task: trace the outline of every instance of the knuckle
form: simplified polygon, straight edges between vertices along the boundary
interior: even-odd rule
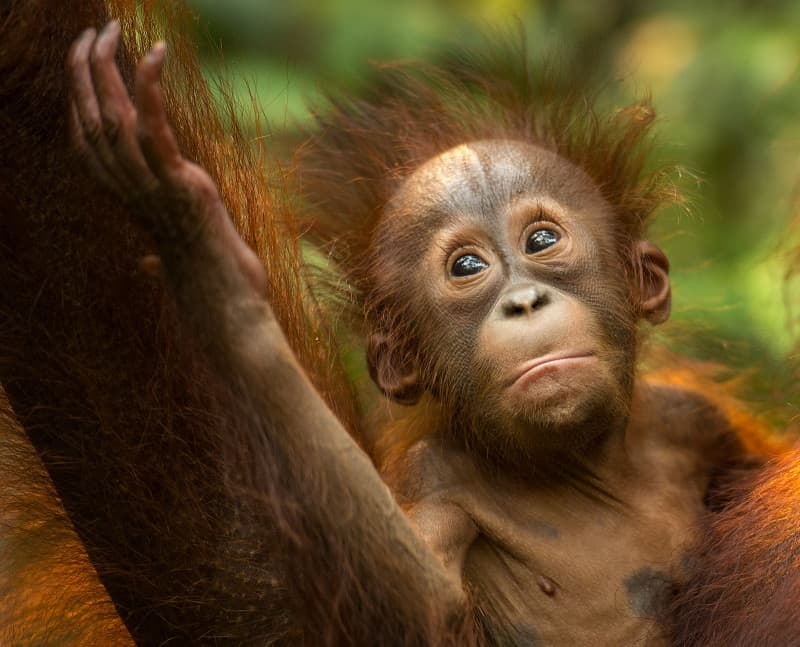
[[[171,176],[173,183],[186,187],[191,194],[196,197],[204,197],[208,195],[210,189],[213,189],[213,184],[209,185],[204,179],[195,172],[191,164],[180,158],[172,165],[171,172]]]
[[[137,122],[135,133],[137,140],[143,145],[149,145],[153,140],[153,134],[150,128],[146,126],[141,122]]]
[[[121,127],[120,122],[115,116],[104,114],[102,119],[103,125],[103,132],[106,138],[112,143],[116,142],[118,140]]]
[[[150,196],[157,194],[161,187],[159,180],[149,172],[144,174],[139,180],[138,184],[139,188],[138,190],[141,195]]]
[[[155,149],[154,143],[155,141],[152,131],[146,128],[137,127],[136,132],[136,139],[143,154],[147,157],[152,156]]]
[[[217,188],[214,182],[209,177],[205,176],[196,180],[196,193],[201,200],[205,203],[215,202],[219,197]]]
[[[91,156],[91,151],[83,138],[71,134],[70,141],[71,147],[80,160],[87,161]]]
[[[99,123],[93,120],[83,122],[83,134],[86,141],[90,144],[94,146],[98,145],[103,140],[103,129]]]
[[[131,108],[124,111],[119,117],[119,128],[127,133],[135,133],[137,126],[137,117],[135,109]]]
[[[211,207],[220,201],[219,193],[215,184],[209,179],[202,181],[193,180],[193,182],[186,184],[187,189],[190,197],[191,203],[202,208],[207,208]]]

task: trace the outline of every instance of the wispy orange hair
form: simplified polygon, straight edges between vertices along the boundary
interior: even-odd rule
[[[536,65],[523,39],[503,40],[488,44],[484,54],[459,54],[443,64],[399,63],[377,66],[374,77],[357,98],[328,94],[327,103],[316,115],[316,130],[298,157],[302,189],[309,202],[309,237],[324,248],[357,292],[359,305],[368,307],[372,282],[369,253],[385,205],[406,177],[425,161],[457,145],[476,140],[503,139],[526,141],[551,150],[583,169],[596,184],[632,239],[639,237],[657,206],[676,197],[675,189],[666,181],[667,169],[648,170],[649,134],[656,115],[648,99],[606,115],[595,109],[598,97],[578,75],[559,74],[554,66]]]

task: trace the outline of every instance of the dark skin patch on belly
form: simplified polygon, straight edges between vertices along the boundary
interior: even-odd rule
[[[667,575],[648,566],[636,571],[624,581],[630,607],[640,617],[652,618],[661,615],[675,589],[675,584]]]
[[[557,528],[545,522],[538,519],[533,519],[526,524],[526,527],[533,532],[549,539],[556,540],[560,538],[560,533]]]

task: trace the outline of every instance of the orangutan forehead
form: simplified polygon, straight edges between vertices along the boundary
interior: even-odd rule
[[[479,217],[495,213],[521,195],[545,191],[556,199],[570,199],[570,195],[558,195],[568,183],[563,181],[567,177],[584,176],[577,168],[551,151],[527,142],[507,140],[485,140],[462,144],[446,151],[427,161],[408,177],[386,208],[395,218],[405,212],[414,219],[424,218],[431,226],[458,215]]]
[[[403,187],[406,199],[438,210],[468,212],[485,208],[487,199],[493,201],[531,187],[535,180],[531,166],[531,154],[541,149],[525,143],[498,140],[467,143],[448,150],[425,163],[409,177]]]

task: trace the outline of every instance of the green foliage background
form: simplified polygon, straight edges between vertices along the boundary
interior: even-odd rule
[[[244,98],[249,81],[275,130],[307,118],[306,103],[324,87],[348,88],[367,72],[369,60],[438,56],[451,42],[466,46],[486,30],[523,28],[533,48],[588,66],[610,81],[614,104],[619,106],[650,93],[660,115],[656,161],[678,162],[680,187],[689,199],[688,208],[664,209],[652,234],[673,260],[674,318],[693,331],[681,349],[705,358],[722,360],[734,366],[768,367],[766,382],[787,380],[782,361],[793,339],[787,311],[783,278],[788,224],[797,212],[800,171],[800,4],[795,0],[730,1],[726,2],[607,0],[440,0],[436,2],[354,0],[190,0],[200,19],[204,57],[211,67],[222,57]]]

